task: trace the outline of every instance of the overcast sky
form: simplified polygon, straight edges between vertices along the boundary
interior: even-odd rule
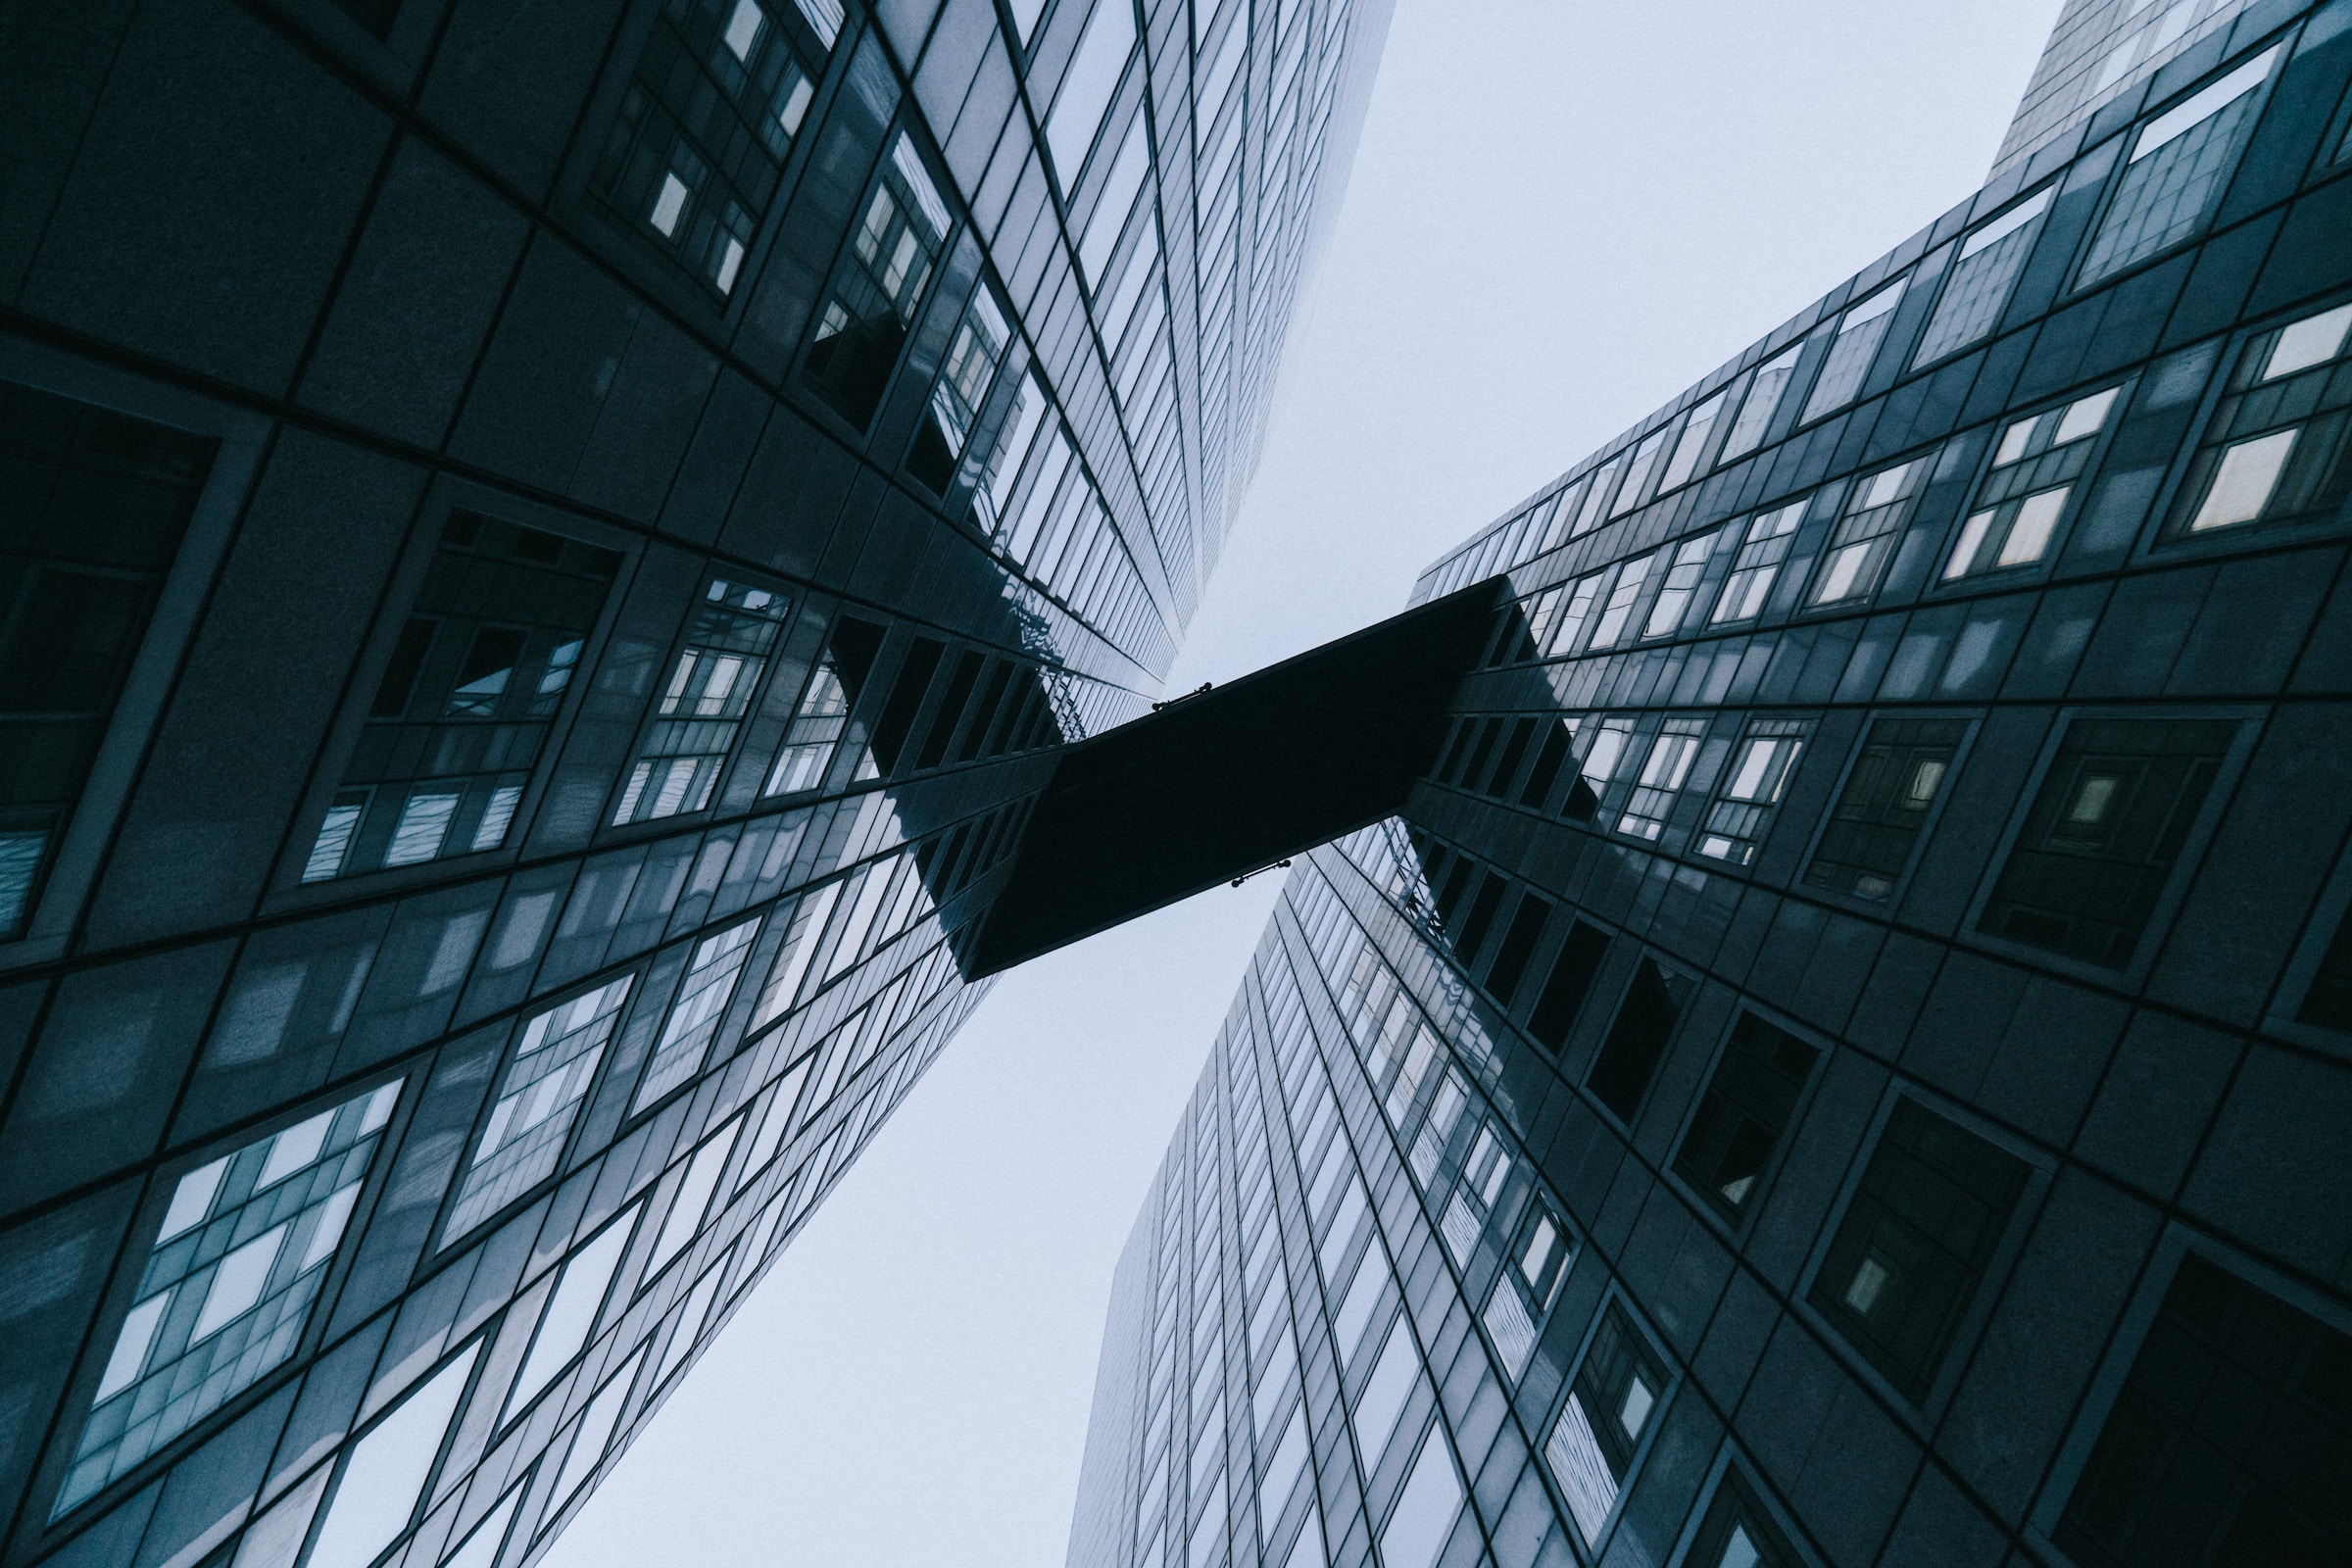
[[[1963,198],[1981,182],[2057,10],[2057,0],[1398,0],[1361,147],[1249,500],[1170,683],[1224,680],[1395,612],[1434,557]],[[1278,888],[1268,878],[1211,894],[1035,962],[1003,981],[545,1559],[552,1568],[640,1568],[648,1562],[1044,1568],[1063,1560],[1111,1268]]]

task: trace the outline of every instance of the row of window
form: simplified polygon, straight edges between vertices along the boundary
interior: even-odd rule
[[[2243,344],[2160,538],[2171,543],[2246,525],[2310,520],[2334,514],[2352,486],[2352,305],[2345,304],[2254,335]],[[1486,658],[1490,664],[1572,656],[1753,622],[1771,606],[1801,526],[1831,487],[1584,575],[1506,608]],[[1942,584],[2037,566],[2054,558],[2063,522],[2081,510],[2091,463],[2127,390],[2119,384],[2005,422],[1936,575]],[[1932,452],[1853,480],[1838,503],[1809,582],[1781,597],[1781,605],[1801,610],[1851,608],[1868,602],[1882,584],[1917,499],[1939,461]]]
[[[1433,593],[1441,594],[1542,553],[1756,450],[1769,437],[1821,419],[1859,397],[1908,290],[1938,264],[1932,258],[1842,309],[1835,323],[1789,346],[1728,386],[1472,544],[1438,571]],[[2276,43],[2138,127],[2132,136],[2075,276],[2077,290],[2090,287],[2201,235],[2218,209],[2278,69],[2289,51]],[[1907,368],[1917,371],[1992,334],[2038,238],[2059,181],[2052,179],[1970,229],[1951,244],[1935,309],[1926,316]],[[1789,421],[1797,375],[1814,344],[1811,392]]]
[[[2185,1548],[2228,1560],[2317,1560],[2352,1545],[2352,1522],[2332,1499],[2328,1465],[2283,1461],[2282,1440],[2314,1455],[2352,1456],[2352,1401],[2344,1393],[2352,1337],[2194,1250],[2179,1254],[2112,1406],[2086,1414],[2100,1424],[2084,1463],[2045,1508],[2040,1527],[2079,1562],[2151,1566]],[[1906,1093],[1886,1104],[1802,1288],[1808,1308],[1902,1399],[1925,1404],[1943,1382],[1960,1338],[2030,1210],[2037,1168],[2018,1152]],[[1671,1170],[1709,1208],[1735,1225],[1750,1210],[1824,1057],[1820,1050],[1750,1012],[1738,1013],[1672,1157]],[[1605,1301],[1569,1379],[1570,1396],[1544,1448],[1584,1542],[1597,1551],[1644,1438],[1676,1380],[1670,1359],[1619,1300]],[[1688,1562],[1702,1564],[1800,1563],[1779,1507],[1735,1467],[1704,1510]],[[1468,1140],[1444,1230],[1459,1266],[1476,1228],[1455,1222],[1455,1203],[1496,1201],[1509,1159],[1490,1127]],[[1605,1104],[1630,1015],[1653,1011],[1656,964],[1645,956],[1586,1083]],[[1504,1254],[1514,1298],[1554,1248],[1555,1212],[1535,1199]],[[1411,1164],[1425,1187],[1460,1116],[1459,1080],[1449,1074],[1424,1128]],[[1335,917],[1339,901],[1318,885],[1301,909],[1310,930]],[[1514,1339],[1494,1333],[1492,1303],[1485,1316],[1499,1354]],[[2207,1412],[2226,1406],[2241,1415],[2216,1427]]]

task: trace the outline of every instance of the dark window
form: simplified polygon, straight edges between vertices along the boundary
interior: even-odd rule
[[[591,177],[590,189],[643,236],[721,298],[733,292],[749,246],[777,190],[785,158],[810,105],[833,37],[810,26],[803,9],[777,0],[668,0],[655,24]]]
[[[1583,921],[1574,922],[1555,959],[1529,1021],[1528,1030],[1541,1045],[1556,1055],[1563,1045],[1607,951],[1610,939],[1599,928]]]
[[[1551,910],[1550,903],[1532,893],[1524,894],[1490,967],[1486,987],[1506,1010],[1515,997],[1533,951]]]
[[[2298,1021],[2352,1034],[2352,910],[2348,910],[2337,926],[2296,1015]]]
[[[902,663],[877,723],[870,746],[884,775],[894,773],[945,649],[943,642],[919,636],[913,640]]]
[[[1446,778],[1465,741],[1478,728],[1478,721],[1473,719],[1455,719],[1450,727],[1446,742],[1430,774],[1433,779]]]
[[[828,300],[819,313],[803,373],[805,382],[848,421],[861,428],[871,420],[897,362],[951,227],[948,211],[908,136],[899,132],[836,272]]]
[[[1690,981],[1662,969],[1653,959],[1642,957],[1607,1036],[1587,1076],[1586,1087],[1624,1123],[1630,1126],[1689,1000]]]
[[[1737,1222],[1743,1213],[1788,1126],[1819,1054],[1812,1046],[1751,1014],[1740,1014],[1676,1157],[1675,1170],[1729,1221]]]
[[[1912,364],[1922,367],[1986,335],[1993,329],[2040,231],[2038,220],[2049,205],[2056,185],[2044,185],[2038,192],[1975,229],[1961,244]]]
[[[1883,719],[1873,725],[1804,877],[1806,884],[1874,900],[1886,898],[1904,870],[1967,730],[1965,720]]]
[[[2259,335],[2246,343],[2188,473],[2170,532],[2177,539],[2243,525],[2322,516],[2338,509],[2352,486],[2352,361],[2345,351],[2352,334],[2352,305],[2344,305]]]
[[[2030,1172],[2023,1161],[1906,1098],[1897,1102],[1810,1292],[1809,1300],[1900,1393],[1915,1400],[1923,1399],[2014,1214]]]
[[[1534,735],[1539,720],[1524,717],[1513,724],[1495,764],[1494,774],[1486,786],[1486,793],[1498,799],[1506,794]]]
[[[1570,752],[1572,732],[1566,722],[1555,719],[1551,724],[1518,802],[1523,806],[1540,808],[1546,799]]]
[[[2082,1568],[2150,1568],[2181,1562],[2233,1567],[2352,1562],[2352,1340],[2194,1253],[2185,1254],[2054,1533],[2055,1542]]]
[[[966,650],[958,659],[929,728],[918,751],[914,765],[920,770],[940,765],[977,681],[985,658],[979,652]]]
[[[1801,1561],[1772,1520],[1738,1468],[1727,1469],[1686,1562],[1692,1568],[1800,1568]]]
[[[1490,871],[1471,902],[1469,911],[1455,936],[1454,949],[1457,959],[1466,968],[1473,963],[1497,913],[1506,888],[1505,878]]]
[[[1503,720],[1495,717],[1478,720],[1478,734],[1468,748],[1459,774],[1451,781],[1475,788],[1475,781],[1482,776],[1484,767],[1500,733]]]
[[[1587,1545],[1595,1544],[1616,1503],[1644,1436],[1654,1427],[1667,1383],[1667,1372],[1618,1306],[1607,1307],[1576,1377],[1567,1401],[1544,1446],[1545,1458],[1565,1495]]]
[[[509,840],[516,808],[619,567],[618,554],[500,519],[455,511],[450,516],[335,795],[300,873],[304,882],[499,848]]]
[[[973,761],[982,754],[991,726],[991,718],[1000,709],[1015,667],[1010,661],[999,662],[983,686],[963,741],[956,754],[957,761]]]
[[[0,524],[0,940],[22,931],[49,858],[88,776],[160,588],[214,460],[218,443],[0,381],[0,493],[6,496],[6,521]]]
[[[1434,901],[1442,924],[1449,930],[1453,927],[1457,911],[1476,874],[1476,866],[1466,858],[1457,858],[1446,875],[1444,884],[1435,892]]]
[[[2236,729],[2231,722],[2077,719],[2068,730],[1978,928],[1984,932],[2111,968],[2128,964]]]
[[[388,39],[400,8],[400,0],[337,0],[338,7],[379,41]]]
[[[786,616],[788,602],[781,593],[716,578],[709,583],[689,624],[685,643],[660,687],[648,732],[626,776],[612,821],[614,825],[655,819],[706,808],[760,686]]]

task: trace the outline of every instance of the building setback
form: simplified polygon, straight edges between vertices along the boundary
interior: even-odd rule
[[[1996,1565],[2081,1568],[2352,1561],[2352,653],[2344,569],[2352,388],[2352,5],[2069,5],[1988,185],[1431,567],[1416,605],[1503,578],[1487,640],[1404,799],[1295,869],[1117,1267],[1068,1561],[1076,1568]]]
[[[1141,711],[1165,671],[1252,468],[1296,299],[1324,243],[1387,24],[1387,0],[191,0],[14,15],[0,56],[0,1563],[260,1568],[520,1564],[535,1559],[982,995],[969,953],[1057,747]]]

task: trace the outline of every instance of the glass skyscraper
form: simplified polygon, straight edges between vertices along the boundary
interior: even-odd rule
[[[1059,748],[1142,711],[1166,669],[1253,466],[1293,310],[1326,236],[1387,24],[1386,0],[199,0],[186,6],[36,6],[0,24],[0,1561],[152,1568],[507,1568],[535,1558],[980,998],[971,948]]]
[[[1488,633],[1409,791],[1295,868],[1117,1267],[1069,1555],[1072,1568],[1513,1568],[2243,1565],[2352,1561],[2352,621],[2343,572],[2352,466],[2352,6],[2070,4],[1988,184],[1447,555],[1413,595],[1448,605],[1500,577]]]

